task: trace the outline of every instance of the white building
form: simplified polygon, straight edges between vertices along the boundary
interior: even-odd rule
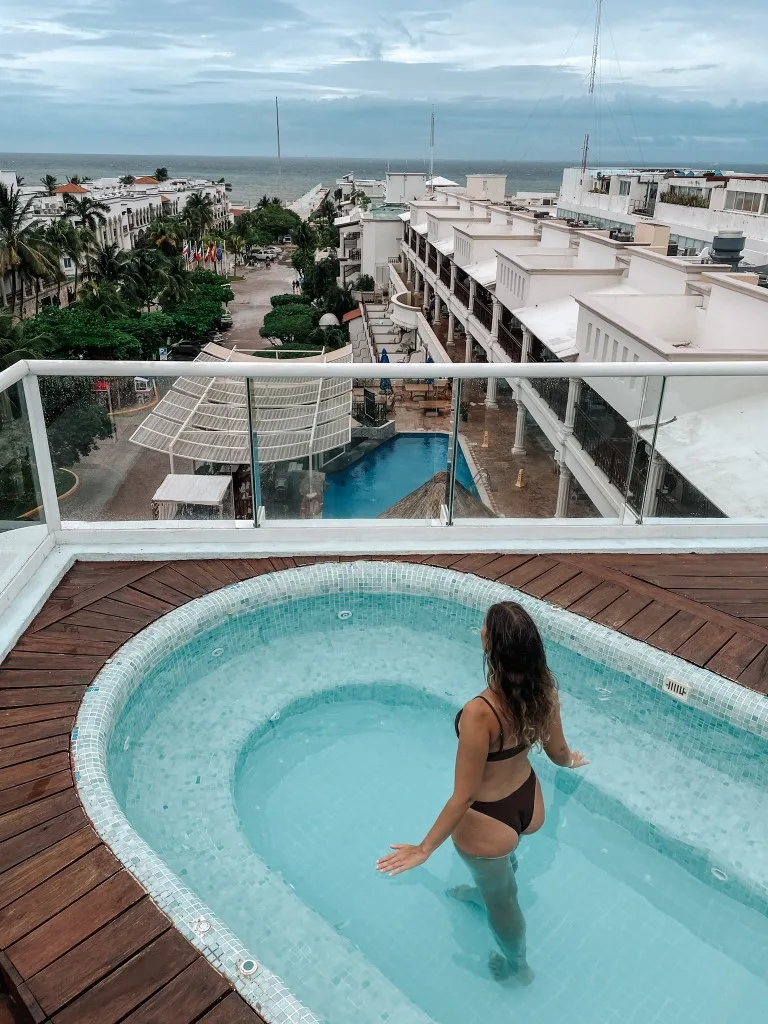
[[[655,201],[662,172],[642,173],[625,188],[614,174],[604,193],[592,193],[610,224],[595,230],[562,213],[574,204],[564,196],[556,219],[543,210],[520,210],[494,199],[504,191],[497,183],[482,185],[482,176],[471,176],[466,190],[446,190],[409,204],[399,262],[391,264],[389,317],[402,331],[419,333],[422,313],[436,323],[447,316],[447,345],[464,344],[464,361],[585,363],[585,374],[578,381],[508,379],[517,404],[516,433],[511,451],[520,456],[527,448],[527,424],[534,422],[551,447],[559,473],[557,515],[565,515],[573,479],[602,516],[618,516],[627,504],[647,515],[753,516],[762,497],[752,484],[757,473],[765,475],[761,423],[768,414],[768,394],[761,379],[731,377],[724,381],[669,381],[644,387],[638,379],[589,377],[588,364],[598,362],[674,361],[683,358],[748,360],[768,356],[768,292],[756,273],[732,273],[732,264],[669,255],[672,226],[644,215],[619,213],[633,203]],[[495,407],[496,381],[489,377],[485,405]],[[735,180],[733,175],[722,189],[722,205],[744,201],[727,198]],[[634,217],[624,232],[615,230],[615,217]],[[734,444],[723,443],[723,429],[734,423]],[[652,455],[653,427],[661,419]]]
[[[680,255],[693,255],[710,245],[717,234],[726,231],[737,231],[746,235],[745,258],[756,265],[768,264],[768,178],[741,172],[661,169],[587,169],[584,173],[576,167],[565,169],[557,216],[563,219],[588,221],[594,227],[633,231],[636,225],[651,217],[670,226],[670,241]]]

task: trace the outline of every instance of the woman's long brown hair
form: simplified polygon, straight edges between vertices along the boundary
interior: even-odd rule
[[[531,746],[546,740],[557,704],[557,685],[548,667],[543,642],[534,621],[525,609],[515,602],[503,602],[490,606],[485,619],[485,654],[486,674],[489,687],[501,700],[504,712],[514,738]]]

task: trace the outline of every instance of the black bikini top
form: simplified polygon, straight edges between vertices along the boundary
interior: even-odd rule
[[[487,761],[492,762],[508,759],[518,754],[529,748],[527,744],[523,742],[509,749],[504,750],[504,735],[502,722],[498,713],[490,701],[481,695],[472,699],[480,699],[484,701],[493,712],[498,722],[500,730],[500,747],[498,751],[488,753],[487,757]],[[459,736],[459,724],[463,709],[459,709],[455,719],[455,729],[457,737]]]

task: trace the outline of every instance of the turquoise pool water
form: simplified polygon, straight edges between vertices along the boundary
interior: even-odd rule
[[[323,518],[374,518],[433,477],[436,473],[447,470],[448,435],[437,433],[401,433],[346,469],[327,475],[324,495]],[[478,494],[465,458],[459,448],[457,478],[472,494]]]
[[[567,734],[593,761],[583,775],[556,769],[543,756],[534,757],[549,815],[544,830],[520,843],[518,875],[536,981],[527,989],[497,985],[486,968],[492,943],[481,911],[456,904],[445,895],[446,888],[467,880],[461,863],[447,844],[420,870],[392,880],[375,874],[374,863],[390,842],[420,840],[450,792],[455,746],[453,709],[482,687],[478,613],[451,602],[404,595],[334,593],[262,609],[202,634],[148,676],[120,716],[108,750],[111,785],[131,824],[174,870],[319,1019],[332,1024],[484,1024],[510,1020],[520,1024],[708,1024],[764,1022],[768,999],[768,944],[766,742],[673,701],[644,684],[552,643],[549,658],[560,681]]]

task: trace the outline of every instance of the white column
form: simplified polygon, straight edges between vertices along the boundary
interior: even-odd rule
[[[498,408],[496,397],[497,378],[493,377],[489,377],[487,380],[487,388],[485,402],[486,408],[493,409]]]
[[[455,345],[454,337],[455,327],[455,316],[449,309],[448,316],[447,339],[446,344],[450,347]]]
[[[656,515],[657,503],[657,493],[662,484],[666,470],[666,462],[658,453],[654,451],[648,470],[648,477],[645,489],[642,510],[643,517],[652,517]]]
[[[474,300],[476,292],[476,283],[473,278],[469,278],[469,301],[468,310],[471,315],[472,313],[474,304]]]
[[[466,337],[465,358],[465,362],[470,363],[472,362],[472,348],[473,342],[471,334],[467,330]]]
[[[569,379],[569,384],[567,404],[563,429],[564,434],[572,434],[574,427],[576,406],[577,407],[582,385],[582,380],[575,378]]]
[[[435,308],[434,309],[434,316],[433,320],[434,324],[439,324],[442,317],[441,300],[438,294],[436,288],[434,291]]]
[[[531,342],[531,334],[529,330],[524,327],[522,333],[523,335],[521,353],[521,363],[529,361]]]
[[[424,277],[424,285],[422,303],[422,308],[425,313],[429,310],[430,300],[430,285],[426,278],[426,274]]]
[[[501,312],[501,302],[494,296],[492,300],[493,315],[491,331],[491,343],[495,343],[498,341]]]
[[[526,451],[525,447],[526,419],[527,413],[526,408],[522,400],[518,398],[516,402],[517,408],[514,445],[510,452],[515,455],[525,455]]]
[[[455,262],[451,261],[450,264],[450,290],[452,294],[455,286],[456,276],[456,266]]]
[[[423,287],[423,280],[421,272],[417,269],[415,272],[414,290],[417,294],[421,292]]]
[[[560,518],[567,517],[572,475],[569,469],[562,463],[560,463],[557,497],[556,502],[555,517]]]

